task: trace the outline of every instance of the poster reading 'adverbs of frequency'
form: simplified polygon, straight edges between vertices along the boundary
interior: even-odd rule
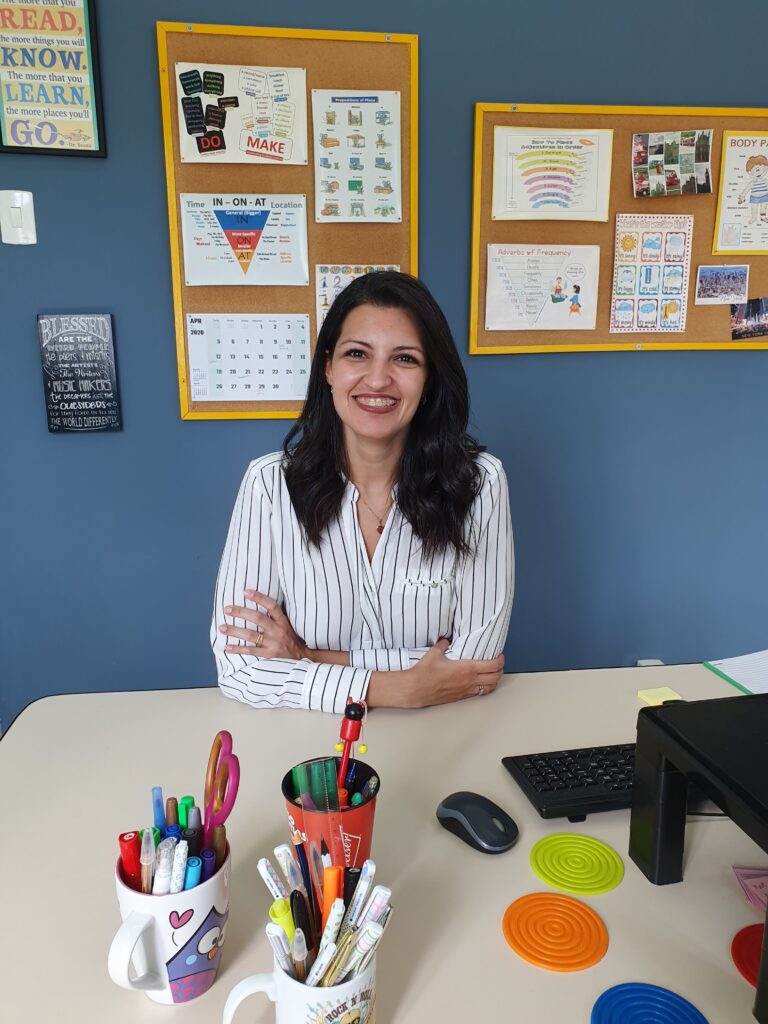
[[[315,171],[316,217],[317,222],[399,222],[402,218],[402,199],[400,138],[401,130],[400,93],[395,91],[352,90],[342,93],[330,90],[312,90],[312,101]]]
[[[492,218],[504,220],[562,220],[607,221],[608,217],[613,131],[609,129],[586,129],[582,131],[521,128],[496,125],[494,132],[493,182]]]
[[[686,130],[673,132],[637,134],[633,135],[632,154],[633,193],[636,198],[707,194],[712,193],[711,158],[712,129],[700,130]]]
[[[748,133],[725,131],[723,135],[723,149],[718,206],[713,252],[719,254],[768,254],[768,131]]]
[[[46,0],[45,4],[31,0],[4,0],[0,5],[0,116],[2,120],[0,136],[6,145],[32,150],[89,152],[100,148],[91,57],[88,16],[84,0]]]
[[[317,325],[318,333],[322,325],[326,315],[337,295],[342,291],[355,279],[368,273],[378,271],[399,271],[401,266],[392,264],[387,265],[317,264],[315,268],[316,275]]]
[[[180,194],[185,284],[189,286],[218,285],[286,285],[303,286],[309,284],[306,217],[306,197],[300,194],[244,195]]]
[[[186,316],[190,374],[191,401],[216,401],[301,400],[305,398],[310,366],[309,317],[304,314],[267,314],[263,315],[191,313]]]
[[[486,330],[594,330],[596,323],[597,295],[599,271],[599,246],[550,246],[515,244],[493,245],[488,246],[487,292],[486,297]]]
[[[178,104],[178,118],[181,158],[182,162],[258,163],[307,164],[306,69],[229,65],[175,63]]]
[[[614,273],[610,327],[610,332],[683,332],[685,328],[692,242],[693,217],[689,215],[655,215],[639,216],[617,213]]]

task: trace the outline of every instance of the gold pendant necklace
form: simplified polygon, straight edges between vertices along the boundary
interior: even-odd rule
[[[384,520],[388,514],[392,504],[392,500],[389,501],[383,515],[379,516],[368,503],[365,499],[361,497],[363,503],[378,521],[377,530],[378,534],[381,535],[384,529]]]

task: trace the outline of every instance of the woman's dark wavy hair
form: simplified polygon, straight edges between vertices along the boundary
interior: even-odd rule
[[[366,274],[354,280],[334,301],[321,328],[311,370],[307,396],[302,413],[284,441],[285,477],[293,505],[309,541],[319,546],[323,530],[339,512],[348,475],[342,429],[325,376],[326,359],[332,356],[347,315],[363,304],[406,311],[419,331],[427,363],[426,402],[419,405],[410,427],[397,478],[399,507],[429,555],[452,547],[458,555],[468,550],[463,526],[480,485],[476,456],[485,449],[466,433],[469,409],[467,380],[446,318],[423,282],[404,273],[383,271]]]

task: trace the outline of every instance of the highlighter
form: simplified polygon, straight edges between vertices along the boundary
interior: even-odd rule
[[[336,899],[342,898],[343,890],[343,878],[344,870],[341,866],[332,866],[325,868],[323,882],[323,898],[322,929],[324,930],[328,920],[333,904]]]
[[[269,916],[271,921],[283,929],[289,943],[293,940],[295,928],[291,913],[289,901],[283,897],[274,901],[269,910]]]

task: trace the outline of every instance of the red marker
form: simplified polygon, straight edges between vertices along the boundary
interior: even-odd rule
[[[119,835],[119,840],[122,874],[126,885],[137,891],[141,891],[140,837],[138,831],[131,831]]]
[[[337,750],[343,751],[338,774],[338,788],[344,788],[347,770],[352,744],[360,738],[362,723],[365,713],[365,706],[361,703],[349,701],[346,707],[340,730],[340,740],[336,746]]]

